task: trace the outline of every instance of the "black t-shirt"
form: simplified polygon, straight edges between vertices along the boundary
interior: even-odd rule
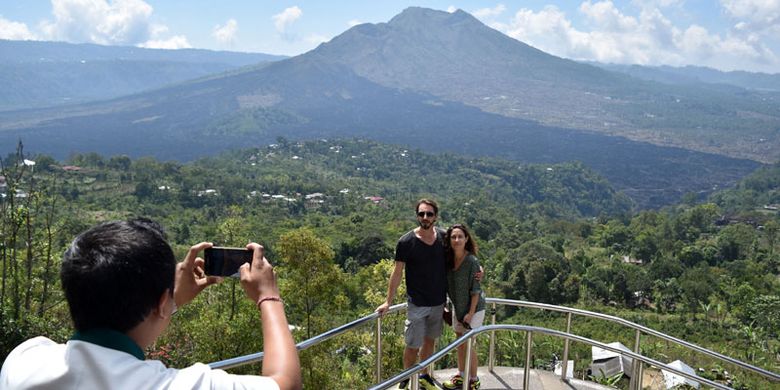
[[[396,248],[395,261],[405,262],[406,287],[409,301],[418,306],[435,306],[443,304],[446,299],[446,271],[443,238],[446,233],[444,230],[436,228],[437,235],[433,245],[428,245],[418,238],[413,231],[408,232],[399,239]]]

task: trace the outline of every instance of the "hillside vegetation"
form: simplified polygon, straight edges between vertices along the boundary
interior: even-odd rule
[[[476,235],[487,276],[484,285],[489,296],[565,305],[617,315],[735,358],[775,371],[780,368],[780,300],[779,261],[780,218],[776,212],[722,222],[726,204],[688,202],[659,211],[632,212],[627,198],[582,164],[521,165],[507,160],[465,158],[361,140],[319,140],[300,143],[281,138],[273,145],[244,149],[184,164],[117,155],[77,154],[62,163],[48,156],[16,154],[3,159],[1,212],[3,289],[0,298],[0,328],[3,356],[24,339],[41,333],[63,342],[72,332],[57,275],[61,253],[75,234],[100,221],[135,216],[147,216],[163,222],[179,258],[191,244],[201,241],[240,247],[250,240],[263,243],[277,268],[295,338],[300,341],[371,312],[384,298],[391,260],[396,239],[415,224],[413,208],[417,198],[432,197],[441,202],[440,227],[465,222]],[[235,279],[210,289],[176,315],[172,329],[147,353],[176,367],[257,352],[261,343],[254,306],[242,299]],[[371,328],[348,334],[301,354],[306,387],[366,388],[372,377],[373,357],[361,347],[372,345]],[[761,379],[646,336],[642,353],[667,363],[678,358],[737,388],[763,389],[768,384]],[[399,372],[403,342],[401,317],[384,320],[384,373]],[[605,342],[619,341],[631,346],[634,335],[593,320],[577,320],[576,333]],[[565,318],[556,315],[501,310],[499,321],[561,328]],[[778,191],[778,170],[767,169],[741,183],[761,196]],[[499,365],[520,365],[524,339],[499,338]],[[577,377],[583,377],[591,355],[587,346],[575,345],[572,350]],[[560,344],[539,339],[535,348],[536,364],[542,365],[552,353],[560,353]],[[257,372],[252,366],[236,372]],[[454,365],[453,356],[441,364]],[[301,251],[317,255],[297,257]]]

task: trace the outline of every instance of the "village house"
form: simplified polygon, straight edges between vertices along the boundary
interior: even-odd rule
[[[622,261],[623,263],[640,265],[644,263],[645,262],[641,259],[633,258],[627,255],[623,255],[622,257]]]
[[[384,198],[379,196],[368,196],[363,199],[369,200],[375,204],[378,204],[384,201]]]
[[[305,202],[304,206],[308,209],[313,208],[317,208],[325,202],[325,194],[317,192],[319,193],[314,193],[305,195]]]
[[[207,189],[205,190],[196,192],[198,197],[207,196],[217,196],[219,195],[216,189]]]

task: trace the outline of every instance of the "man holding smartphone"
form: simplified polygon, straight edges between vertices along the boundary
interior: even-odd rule
[[[103,223],[82,233],[73,241],[62,260],[61,275],[62,284],[76,332],[66,344],[58,344],[42,336],[25,341],[9,354],[0,373],[0,388],[56,388],[61,389],[104,388],[283,389],[301,389],[300,365],[295,345],[290,332],[272,266],[265,258],[263,247],[253,242],[245,247],[253,252],[252,263],[240,266],[240,282],[248,298],[256,304],[261,314],[265,356],[261,376],[229,374],[198,363],[183,369],[166,368],[160,361],[145,360],[143,350],[152,344],[167,327],[176,309],[192,301],[202,290],[221,279],[203,276],[203,261],[197,254],[213,244],[204,242],[191,247],[183,261],[177,263],[160,225],[145,218]]]
[[[398,241],[395,254],[395,266],[390,278],[386,301],[377,308],[376,312],[382,315],[389,309],[394,299],[404,271],[406,275],[406,283],[408,299],[407,319],[405,325],[405,348],[403,358],[403,368],[407,369],[416,363],[419,355],[420,360],[424,360],[432,355],[436,340],[442,332],[443,312],[446,299],[446,271],[443,238],[446,232],[434,226],[438,216],[438,205],[434,200],[422,199],[416,205],[417,222],[419,226],[401,237]],[[428,371],[420,375],[420,385],[426,389],[438,389]],[[409,382],[403,381],[398,388],[405,388]]]

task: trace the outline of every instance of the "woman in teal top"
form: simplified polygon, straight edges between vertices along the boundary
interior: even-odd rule
[[[477,256],[478,247],[469,231],[464,225],[456,224],[449,228],[445,237],[445,250],[447,261],[447,272],[448,294],[454,308],[453,325],[455,333],[459,337],[471,329],[481,327],[485,314],[485,300],[481,290],[480,283],[474,276],[481,270]],[[442,385],[447,389],[458,389],[462,387],[464,375],[466,352],[467,345],[463,343],[458,348],[458,366],[459,372]],[[476,346],[474,345],[471,352],[471,358],[468,376],[470,389],[479,389],[480,384],[477,374],[477,359]]]

